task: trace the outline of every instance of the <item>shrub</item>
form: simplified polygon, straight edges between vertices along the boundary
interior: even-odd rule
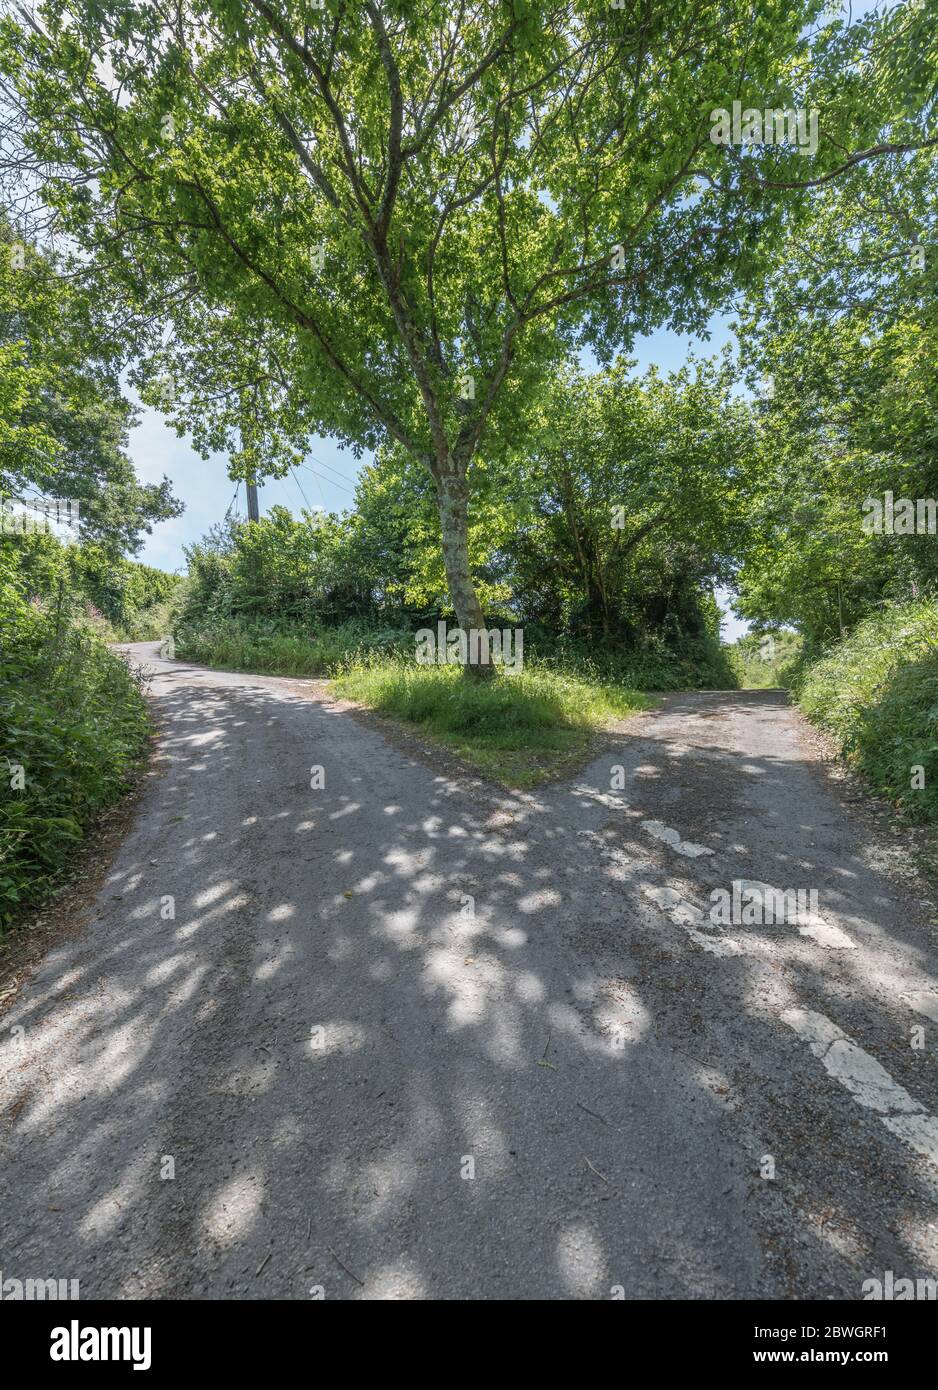
[[[211,617],[201,623],[192,620],[176,623],[175,634],[177,656],[227,669],[297,676],[322,676],[331,674],[352,657],[398,650],[413,650],[413,635],[409,632],[353,620],[331,627],[306,627],[278,620]]]
[[[802,650],[802,638],[797,634],[788,630],[748,634],[726,649],[727,654],[738,682],[743,688],[752,689],[757,688],[761,689],[785,686],[790,678],[790,673]],[[771,638],[772,646],[766,649],[762,645],[765,638]]]
[[[94,814],[117,799],[127,785],[129,771],[140,757],[149,729],[149,715],[139,685],[123,661],[108,650],[96,627],[99,619],[84,613],[62,584],[56,602],[29,602],[7,563],[0,571],[0,607],[4,620],[0,636],[0,929],[18,909],[43,898]]]
[[[795,693],[807,716],[832,733],[848,761],[858,768],[878,791],[892,799],[913,820],[938,821],[938,604],[931,600],[897,605],[888,605],[859,624],[851,633],[818,660],[803,667],[795,678]],[[913,787],[913,768],[923,769],[924,787]]]

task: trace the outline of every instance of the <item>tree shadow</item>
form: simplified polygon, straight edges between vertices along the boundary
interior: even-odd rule
[[[874,1053],[895,1026],[905,980],[927,972],[922,944],[870,869],[846,852],[823,869],[867,955],[902,962],[878,978],[787,930],[755,933],[751,952],[715,961],[661,913],[644,891],[669,880],[698,895],[729,864],[753,818],[786,804],[746,861],[750,877],[791,882],[807,835],[847,836],[804,763],[791,748],[744,758],[708,712],[774,717],[775,691],[672,698],[570,783],[523,795],[436,775],[295,682],[228,676],[172,664],[154,683],[163,730],[153,782],[82,935],[51,954],[6,1019],[0,1056],[4,1117],[1,1177],[4,1275],[80,1278],[83,1297],[614,1298],[860,1297],[861,1281],[888,1267],[907,1277],[934,1273],[920,1218],[935,1200],[934,1173],[837,1085],[779,1016],[790,998],[834,1016]],[[713,846],[718,855],[680,861],[641,825],[656,816]],[[907,1083],[927,1103],[923,1067]],[[766,1153],[775,1157],[775,1180],[759,1176]],[[681,725],[701,746],[689,760]],[[609,790],[616,765],[626,781],[620,794]]]

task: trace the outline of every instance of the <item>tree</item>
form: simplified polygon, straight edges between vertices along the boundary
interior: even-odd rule
[[[528,501],[531,515],[523,550],[528,577],[545,576],[568,606],[567,621],[596,640],[633,635],[645,625],[643,612],[669,591],[726,581],[740,539],[759,458],[756,429],[748,405],[733,394],[735,375],[731,362],[694,363],[665,379],[654,368],[641,378],[630,377],[628,361],[593,375],[569,374],[546,399],[541,424],[518,466],[517,493]]]
[[[666,378],[654,370],[636,378],[627,359],[594,374],[565,370],[547,384],[524,445],[488,462],[476,457],[469,473],[474,502],[469,537],[470,557],[487,612],[531,624],[549,641],[573,635],[620,648],[643,640],[655,629],[674,637],[700,629],[702,595],[729,578],[748,533],[749,514],[763,464],[755,412],[738,392],[737,369],[727,355],[722,362],[697,362]],[[435,618],[447,603],[439,528],[434,528],[430,477],[399,448],[382,450],[373,466],[363,472],[356,495],[354,542],[378,588]]]
[[[134,409],[121,393],[114,353],[87,293],[58,274],[54,262],[14,236],[11,228],[0,225],[0,494],[21,498],[36,494],[79,502],[80,538],[104,544],[113,554],[139,551],[142,533],[151,531],[153,523],[182,513],[167,478],[156,484],[140,484],[127,453],[128,432],[135,419]]]
[[[938,556],[931,536],[878,533],[867,525],[869,499],[938,499],[938,260],[934,249],[938,218],[938,160],[931,149],[912,156],[888,158],[861,180],[854,173],[819,196],[801,242],[790,247],[748,306],[742,322],[743,354],[754,375],[772,381],[760,404],[766,465],[740,578],[740,612],[763,623],[794,622],[814,645],[840,636],[887,598],[910,599],[938,586]]]
[[[581,0],[537,6],[529,0],[432,0],[348,6],[341,0],[199,0],[177,4],[47,0],[33,22],[7,21],[0,32],[0,65],[11,110],[9,173],[33,180],[126,316],[122,326],[141,359],[144,390],[159,392],[204,448],[245,444],[233,462],[243,476],[284,467],[313,431],[337,434],[358,451],[393,439],[433,475],[447,584],[462,627],[484,627],[468,550],[468,475],[472,459],[523,443],[532,401],[547,370],[587,340],[603,360],[658,323],[702,331],[715,304],[760,275],[764,250],[798,213],[808,186],[897,146],[921,143],[920,113],[897,96],[907,73],[896,68],[900,27],[918,24],[918,4],[846,29],[838,18],[818,22],[823,0],[704,0],[690,8],[684,0]],[[713,110],[736,99],[762,107],[817,105],[825,114],[809,177],[794,145],[726,149],[711,138]]]

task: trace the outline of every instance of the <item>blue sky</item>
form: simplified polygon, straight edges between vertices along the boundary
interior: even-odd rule
[[[130,453],[139,476],[145,481],[158,481],[164,474],[172,480],[174,494],[185,503],[186,510],[181,517],[157,524],[138,558],[161,569],[182,571],[185,567],[184,546],[197,540],[215,523],[223,518],[235,494],[235,483],[228,477],[226,457],[218,454],[205,461],[194,452],[188,438],[179,439],[158,410],[142,405],[140,423],[131,433]],[[356,475],[368,457],[360,462],[331,438],[315,439],[305,466],[296,470],[296,477],[267,481],[260,490],[261,512],[279,503],[297,513],[305,506],[340,512],[352,506]],[[663,329],[638,341],[632,352],[640,372],[655,364],[665,373],[679,369],[689,354],[712,355],[734,340],[726,319],[716,315],[710,325],[710,341],[679,335]],[[723,631],[724,639],[732,641],[748,627],[728,614]],[[236,510],[245,515],[245,490],[241,484]],[[721,596],[721,606],[726,607],[726,598]]]

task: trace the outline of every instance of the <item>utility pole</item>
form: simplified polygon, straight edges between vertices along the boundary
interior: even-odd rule
[[[242,454],[247,454],[248,460],[252,463],[256,461],[255,445],[257,436],[257,404],[255,387],[253,406],[253,411],[246,390],[241,397],[241,415],[240,430]],[[245,479],[249,522],[258,522],[260,518],[257,486],[254,476]]]

